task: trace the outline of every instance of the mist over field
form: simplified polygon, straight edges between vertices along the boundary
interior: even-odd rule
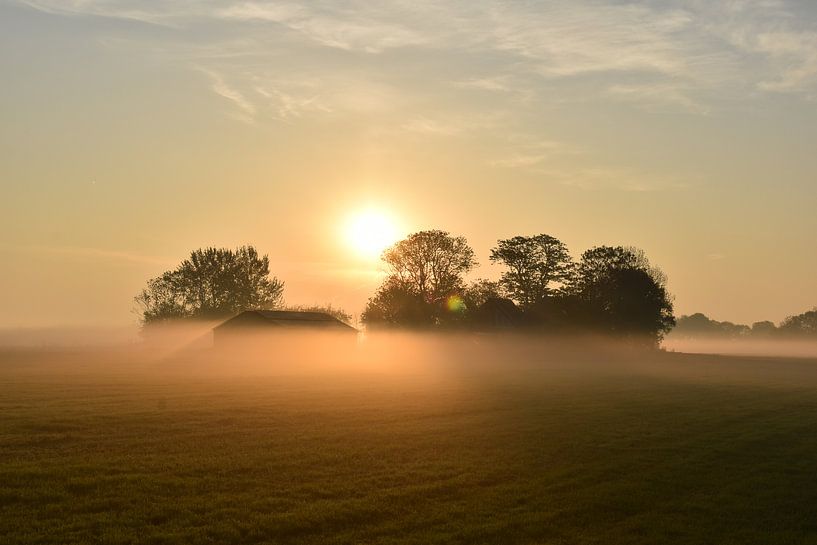
[[[73,348],[128,350],[149,354],[151,358],[159,354],[171,354],[193,348],[204,349],[213,346],[212,328],[219,322],[203,321],[192,324],[177,324],[154,327],[148,336],[136,326],[112,328],[89,327],[83,328],[0,328],[0,348],[48,348],[52,349]],[[670,352],[754,356],[769,356],[817,358],[817,341],[806,339],[778,338],[770,339],[702,337],[691,338],[671,333],[661,343],[661,349]],[[511,334],[510,339],[519,339],[522,345],[540,346],[545,353],[549,351],[548,345],[555,344],[559,346],[574,344],[584,347],[584,341],[570,335],[548,337],[538,340],[533,336]],[[359,335],[359,352],[364,353],[384,343],[402,339],[395,347],[404,345],[413,336],[382,332]],[[502,334],[460,335],[463,339],[471,337],[473,343],[504,345],[514,343]],[[415,335],[416,344],[423,344],[422,339],[435,336]],[[603,346],[618,345],[615,339],[611,339]],[[263,343],[257,350],[261,353],[268,352]],[[205,350],[199,353],[206,359],[211,357]],[[402,352],[396,348],[397,355]]]
[[[532,543],[536,542],[591,543],[807,543],[813,524],[810,506],[817,502],[817,482],[810,462],[817,454],[817,359],[711,356],[649,351],[598,339],[553,340],[517,335],[370,334],[364,341],[316,334],[293,338],[247,335],[226,346],[201,346],[199,330],[165,332],[162,340],[115,347],[3,348],[0,352],[0,541],[18,543],[246,543]]]

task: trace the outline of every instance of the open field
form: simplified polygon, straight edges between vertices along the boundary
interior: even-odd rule
[[[782,544],[817,543],[817,361],[657,354],[636,361],[549,355],[539,349],[499,350],[479,346],[447,352],[440,344],[419,349],[379,352],[364,363],[293,368],[210,360],[199,367],[193,355],[170,361],[111,351],[7,351],[0,353],[0,543],[497,543],[655,543]]]

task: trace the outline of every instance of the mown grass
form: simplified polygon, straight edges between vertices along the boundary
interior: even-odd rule
[[[668,356],[636,366],[553,365],[540,367],[495,360],[472,374],[462,365],[437,372],[338,371],[295,375],[267,373],[199,373],[192,367],[169,369],[108,365],[100,354],[92,366],[75,353],[69,362],[55,354],[2,354],[0,365],[0,543],[323,543],[496,543],[644,543],[793,544],[817,541],[817,361]]]

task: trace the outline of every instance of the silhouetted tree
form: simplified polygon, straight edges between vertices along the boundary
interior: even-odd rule
[[[394,276],[389,276],[378,289],[374,296],[370,298],[361,316],[361,320],[368,325],[375,326],[387,326],[420,327],[433,324],[437,313],[433,305],[428,302],[410,286]]]
[[[723,335],[734,338],[745,337],[751,334],[751,328],[744,324],[738,324],[728,321],[718,322],[721,331]]]
[[[527,237],[519,236],[504,240],[499,240],[497,246],[491,250],[490,260],[505,265],[508,269],[502,273],[500,282],[510,296],[525,309],[542,301],[552,293],[552,284],[564,282],[569,277],[572,261],[566,246],[556,238],[545,234]]]
[[[464,237],[453,237],[449,233],[439,230],[429,230],[415,233],[400,241],[384,252],[382,258],[389,268],[390,275],[398,279],[412,291],[431,304],[437,304],[463,289],[463,276],[477,265],[474,252]]]
[[[568,290],[573,293],[581,293],[588,286],[598,281],[612,270],[629,269],[636,269],[645,271],[660,285],[666,285],[666,276],[659,269],[652,267],[644,252],[638,248],[618,246],[614,247],[608,246],[600,246],[589,249],[583,253],[579,262],[571,274]]]
[[[769,337],[774,335],[778,332],[777,329],[778,329],[774,323],[770,321],[760,321],[752,324],[751,330],[751,335],[757,337]]]
[[[488,299],[500,299],[505,297],[505,292],[499,282],[492,281],[484,279],[478,279],[465,287],[462,294],[462,298],[468,311],[472,311],[484,304]]]
[[[799,315],[787,317],[780,325],[779,332],[786,335],[812,337],[817,338],[817,308]]]
[[[400,241],[384,252],[382,258],[388,268],[388,276],[376,294],[369,301],[362,317],[365,323],[384,323],[416,326],[441,324],[449,319],[459,319],[465,308],[462,296],[464,289],[464,275],[477,265],[474,253],[464,237],[453,237],[448,233],[437,229],[415,233]]]
[[[709,318],[701,313],[696,313],[688,316],[683,316],[678,319],[675,327],[672,331],[673,335],[692,338],[697,337],[710,337],[733,338],[746,337],[754,331],[746,325],[742,324],[737,324],[726,321],[720,322]]]
[[[671,299],[665,287],[666,278],[660,270],[651,266],[644,253],[636,249],[620,247],[597,247],[584,252],[568,287],[568,294],[584,302],[587,306],[589,326],[607,332],[634,338],[643,337],[657,343],[675,324]]]
[[[245,310],[275,308],[281,304],[284,283],[270,276],[268,256],[260,256],[252,246],[244,246],[234,250],[210,248],[196,250],[176,268],[148,281],[147,287],[135,298],[145,324],[177,318],[191,318],[210,319],[224,317]]]
[[[614,269],[591,286],[587,293],[592,311],[597,311],[601,323],[607,331],[628,336],[646,335],[657,340],[673,327],[672,305],[663,286],[659,285],[646,271],[639,269]]]

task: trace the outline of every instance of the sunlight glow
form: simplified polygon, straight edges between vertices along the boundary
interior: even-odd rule
[[[370,259],[377,258],[387,248],[397,241],[399,236],[397,227],[392,217],[382,211],[374,209],[369,209],[357,213],[350,218],[347,225],[346,234],[347,243],[361,256]]]

